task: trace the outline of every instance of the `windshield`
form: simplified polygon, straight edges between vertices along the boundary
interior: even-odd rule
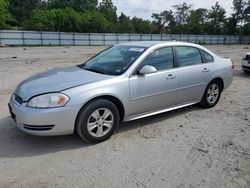
[[[117,45],[119,46],[114,46],[107,49],[103,51],[87,61],[87,62],[79,66],[82,68],[86,70],[103,74],[114,75],[120,75],[125,72],[136,59],[144,52],[146,48],[145,47],[141,47],[124,45]]]
[[[250,61],[250,55],[247,54],[244,59],[245,60],[246,60]]]

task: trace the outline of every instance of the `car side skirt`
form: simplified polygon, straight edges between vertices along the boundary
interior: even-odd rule
[[[186,103],[181,105],[170,107],[171,108],[161,109],[156,111],[152,111],[136,115],[132,116],[131,116],[126,120],[125,119],[125,123],[127,121],[130,121],[138,119],[143,118],[154,115],[170,111],[178,109],[192,105],[199,103],[197,102],[188,102],[190,103]]]

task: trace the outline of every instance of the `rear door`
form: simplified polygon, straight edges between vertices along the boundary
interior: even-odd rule
[[[203,52],[198,49],[194,47],[184,46],[178,46],[175,48],[177,63],[179,67],[178,70],[178,81],[177,104],[180,104],[179,105],[192,102],[199,102],[199,101],[202,97],[206,87],[207,83],[210,78],[211,73],[212,65],[211,63],[204,63],[203,61],[204,57],[202,54]],[[206,61],[209,61],[210,56],[207,56],[208,60]]]
[[[177,70],[173,68],[174,66],[174,60],[173,51],[172,47],[161,48],[156,50],[149,55],[148,55],[146,59],[142,62],[137,70],[140,70],[143,66],[148,65],[154,66],[158,72],[142,76],[136,73],[130,79],[130,115],[134,115],[137,114],[156,110],[174,105],[176,101],[177,76]]]

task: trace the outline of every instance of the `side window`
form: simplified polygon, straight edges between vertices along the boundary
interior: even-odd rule
[[[158,71],[173,68],[173,52],[172,47],[167,47],[165,48],[161,48],[157,50],[156,50],[149,55],[144,60],[141,64],[139,68],[141,68],[146,65],[150,65],[155,67],[157,70]]]
[[[176,47],[176,51],[177,57],[179,64],[181,67],[184,66],[199,64],[203,63],[202,62],[202,60],[199,50],[197,48],[189,47]]]
[[[214,59],[211,55],[206,52],[202,50],[201,51],[203,56],[204,62],[205,63],[213,62],[214,60]]]

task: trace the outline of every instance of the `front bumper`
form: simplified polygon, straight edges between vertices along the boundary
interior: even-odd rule
[[[242,65],[242,70],[246,71],[250,71],[250,66],[246,66]]]
[[[250,71],[250,62],[246,61],[243,61],[242,64],[242,70],[249,71]]]
[[[21,130],[29,134],[41,136],[48,136],[61,135],[72,134],[74,131],[75,120],[78,113],[80,109],[80,106],[66,106],[58,108],[44,109],[31,108],[26,106],[26,102],[21,105],[16,102],[12,96],[10,100],[9,107],[10,113],[12,118],[15,122],[15,126]]]

